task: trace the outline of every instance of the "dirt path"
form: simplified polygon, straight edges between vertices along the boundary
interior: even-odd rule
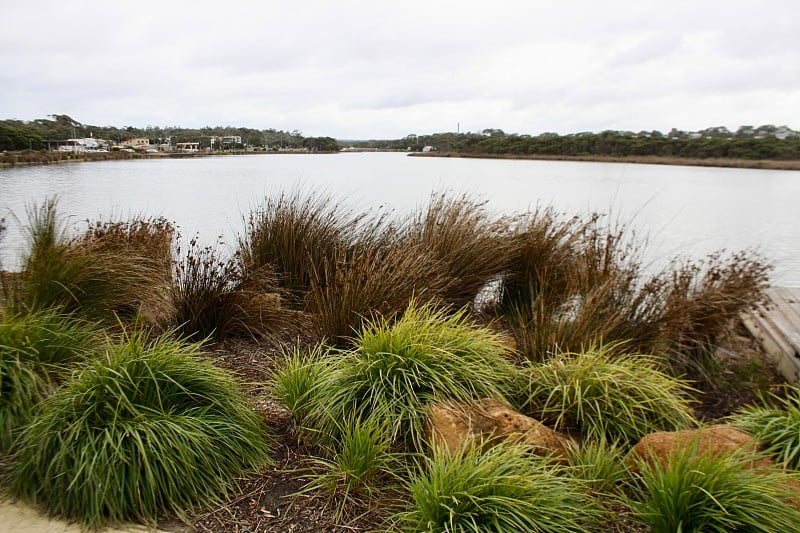
[[[6,499],[0,501],[0,532],[29,533],[84,533],[78,524],[50,518],[35,508],[25,503]],[[139,525],[132,525],[121,529],[109,529],[101,530],[100,533],[154,533],[158,531]]]

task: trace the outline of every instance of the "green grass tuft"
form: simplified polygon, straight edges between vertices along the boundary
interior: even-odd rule
[[[264,424],[249,408],[236,382],[229,374],[196,357],[200,345],[187,345],[164,336],[149,344],[137,333],[110,348],[103,358],[80,373],[43,402],[35,418],[21,433],[19,451],[13,458],[9,485],[13,495],[41,504],[49,513],[77,520],[90,527],[133,519],[151,524],[161,512],[172,512],[183,515],[190,506],[216,503],[232,491],[237,477],[268,462],[270,444]]]
[[[302,423],[305,419],[315,404],[314,396],[320,376],[325,370],[325,363],[324,358],[327,354],[323,345],[319,344],[307,353],[297,345],[290,353],[284,353],[283,358],[278,364],[277,368],[270,373],[273,381],[272,394],[280,400],[292,414],[295,421]]]
[[[100,334],[91,324],[50,311],[45,311],[21,315],[12,314],[9,310],[0,311],[0,401],[0,448],[5,449],[10,446],[18,429],[30,421],[36,405],[82,362],[92,353],[98,351],[104,342]]]
[[[338,501],[337,512],[340,516],[344,515],[353,504],[374,500],[378,495],[395,487],[396,471],[401,468],[403,455],[393,452],[390,428],[384,418],[374,416],[364,420],[351,417],[341,422],[337,431],[338,437],[327,451],[327,456],[313,459],[310,469],[312,479],[300,492],[305,493],[321,490]]]
[[[363,421],[374,413],[388,419],[393,438],[414,449],[420,449],[423,442],[423,422],[426,405],[434,401],[467,401],[484,397],[504,400],[508,383],[515,374],[514,366],[505,358],[505,350],[495,334],[486,329],[473,326],[467,319],[465,310],[451,314],[430,304],[418,305],[412,301],[403,315],[395,322],[382,318],[375,319],[361,330],[352,350],[333,355],[335,361],[320,377],[315,395],[317,406],[312,424],[324,433],[336,434],[336,422],[354,416]]]
[[[599,512],[586,494],[584,485],[581,481],[559,474],[557,469],[522,445],[498,445],[482,453],[478,447],[464,453],[451,454],[443,449],[438,449],[432,457],[421,457],[417,472],[411,474],[408,484],[411,501],[408,508],[394,516],[401,530],[411,532],[425,531],[433,533],[478,532],[583,532],[599,524]]]
[[[800,471],[800,389],[791,386],[786,397],[779,397],[774,394],[771,398],[771,405],[755,406],[747,406],[731,417],[731,424],[753,435],[764,447],[766,452],[770,454],[787,468]]]
[[[697,453],[696,445],[672,455],[665,467],[658,460],[652,465],[642,462],[639,476],[634,488],[635,495],[631,505],[643,523],[654,533],[672,533],[678,531],[726,532],[730,531],[793,532],[800,531],[800,511],[789,502],[797,497],[789,483],[798,481],[798,476],[781,471],[750,468],[752,457],[718,456]]]
[[[567,432],[576,432],[586,437],[604,437],[609,441],[619,440],[623,444],[632,444],[653,431],[669,431],[695,426],[696,422],[688,400],[691,389],[686,383],[662,372],[657,361],[651,357],[642,355],[613,355],[613,346],[593,348],[578,354],[561,354],[544,363],[530,364],[526,369],[528,394],[527,407],[528,414],[551,425],[555,429]]]

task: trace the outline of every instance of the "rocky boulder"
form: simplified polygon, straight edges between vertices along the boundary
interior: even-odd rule
[[[495,445],[502,441],[529,444],[539,455],[549,455],[562,459],[566,458],[569,447],[569,439],[547,427],[540,422],[517,412],[497,400],[486,398],[471,404],[435,404],[430,407],[427,425],[428,442],[435,446],[444,446],[451,451],[472,447],[479,444],[488,447]]]
[[[652,466],[658,463],[663,467],[667,465],[670,457],[680,451],[696,446],[698,454],[709,454],[716,456],[741,452],[754,455],[752,466],[757,468],[774,466],[774,462],[769,459],[757,456],[758,444],[752,436],[745,432],[729,426],[711,426],[694,430],[685,430],[673,432],[657,432],[643,437],[632,449],[629,456],[629,463],[634,469],[638,460],[642,460]]]

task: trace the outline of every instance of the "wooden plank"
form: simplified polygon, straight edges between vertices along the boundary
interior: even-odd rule
[[[781,304],[776,303],[764,316],[786,341],[790,347],[788,354],[800,358],[800,322],[792,320],[791,313],[786,311]]]
[[[773,289],[776,300],[790,318],[790,319],[800,325],[800,288],[794,288],[778,287]]]
[[[761,344],[765,351],[775,363],[782,375],[791,383],[800,382],[800,288],[773,287],[764,292],[767,300],[763,305],[742,315],[742,321],[756,340]]]
[[[776,366],[781,374],[788,383],[797,383],[800,379],[800,363],[796,358],[787,356],[788,347],[785,343],[770,327],[766,321],[755,312],[742,315],[742,320],[747,329],[759,343]]]

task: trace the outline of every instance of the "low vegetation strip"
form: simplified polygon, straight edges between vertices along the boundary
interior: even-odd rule
[[[420,157],[451,157],[489,159],[521,159],[526,160],[604,162],[662,165],[738,168],[777,170],[800,170],[800,160],[754,159],[712,157],[702,158],[663,156],[638,156],[634,155],[624,156],[594,155],[563,155],[496,153],[477,153],[444,151],[446,152],[410,152],[409,156]]]

